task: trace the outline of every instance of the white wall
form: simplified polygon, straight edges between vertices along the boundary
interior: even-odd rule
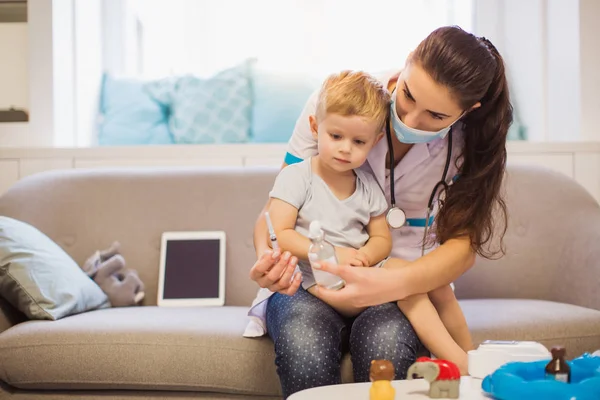
[[[504,56],[512,86],[512,99],[522,123],[527,127],[530,141],[600,141],[600,132],[596,126],[596,114],[600,107],[600,69],[596,68],[600,60],[600,49],[597,39],[600,35],[600,0],[476,0],[476,33],[490,38]]]
[[[74,31],[75,53],[74,65],[75,79],[75,131],[74,146],[85,147],[94,144],[94,139],[97,135],[95,128],[98,116],[99,98],[103,71],[102,32],[102,0],[76,0],[74,4]]]
[[[0,54],[2,54],[2,62],[0,62],[0,109],[6,109],[13,107],[29,112],[30,103],[29,98],[29,68],[30,62],[28,28],[27,23],[1,23],[0,28]],[[0,123],[0,145],[27,145],[29,138],[29,125],[26,121],[16,123]]]
[[[49,146],[58,147],[85,146],[90,144],[90,139],[94,136],[92,130],[96,119],[98,98],[102,73],[101,10],[102,0],[41,0],[28,2],[29,78],[30,120],[26,142],[27,146]],[[15,138],[15,142],[10,144],[23,145],[23,138]]]
[[[583,139],[589,139],[598,140],[600,129],[598,129],[598,117],[600,110],[600,45],[599,41],[600,35],[600,0],[579,0],[580,16],[580,34],[581,40],[580,45],[581,57],[580,61],[581,87],[581,115],[582,121],[581,126]]]
[[[51,42],[52,84],[53,102],[51,106],[53,113],[53,145],[57,147],[66,147],[74,145],[76,116],[76,106],[75,51],[75,29],[74,0],[52,0],[51,14],[44,17],[52,19],[48,22],[52,30],[51,35]],[[43,135],[43,131],[38,131],[39,127],[35,126],[36,132]],[[36,4],[40,2],[30,2],[28,4]],[[38,6],[29,6],[30,9]]]
[[[27,141],[33,145],[46,146],[52,146],[54,129],[53,102],[52,27],[52,3],[48,1],[38,2],[28,1],[28,33],[29,43],[28,47],[29,53],[29,63],[28,67],[29,75],[30,115],[28,137]]]
[[[74,106],[73,51],[72,30],[73,26],[72,5],[72,0],[54,0],[50,1],[28,1],[28,14],[30,101],[30,117],[28,137],[27,141],[30,145],[45,146],[68,145],[73,136],[74,128]]]
[[[138,42],[137,24],[126,23],[128,20],[133,20],[134,10],[137,1],[148,1],[146,0],[102,0],[101,11],[98,21],[103,24],[102,40],[104,45],[102,51],[103,69],[112,75],[133,75],[141,73],[140,63],[137,54],[142,44]]]
[[[581,112],[581,87],[587,83],[587,78],[580,75],[580,65],[586,53],[581,53],[579,28],[580,22],[580,11],[578,1],[568,0],[547,0],[546,13],[547,18],[546,31],[546,83],[546,140],[556,141],[573,140],[577,139],[577,133],[581,132],[582,117]],[[580,135],[578,139],[585,139],[585,135]],[[596,136],[595,140],[599,140],[600,137]],[[590,141],[595,139],[591,136]]]
[[[526,1],[514,0],[504,0],[503,16],[504,28],[504,38],[503,49],[500,50],[506,59],[508,72],[518,116],[526,127],[529,139],[535,141],[542,141],[546,139],[547,125],[546,120],[547,94],[546,87],[547,83],[546,58],[544,42],[545,38],[545,16],[543,12],[544,0],[530,0]]]

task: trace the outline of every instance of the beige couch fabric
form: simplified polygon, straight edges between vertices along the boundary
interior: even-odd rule
[[[72,316],[50,323],[43,321],[31,321],[17,325],[0,336],[0,365],[10,367],[0,368],[0,379],[19,389],[102,389],[191,390],[279,395],[278,382],[273,361],[272,342],[266,338],[253,340],[242,337],[247,309],[242,307],[205,308],[200,311],[195,308],[132,307],[100,310]]]
[[[1,331],[15,320],[4,318],[0,307],[0,380],[12,386],[2,385],[0,399],[67,399],[74,392],[78,398],[95,398],[102,392],[96,389],[133,390],[137,392],[115,392],[102,398],[125,398],[123,393],[132,393],[128,399],[145,398],[141,393],[155,393],[158,398],[220,398],[215,392],[232,399],[256,396],[276,397],[279,393],[272,342],[268,338],[248,339],[241,336],[246,323],[245,313],[258,287],[247,278],[254,259],[251,230],[278,169],[240,169],[169,168],[165,169],[55,171],[25,178],[0,199],[0,214],[23,220],[36,226],[66,250],[79,263],[95,250],[119,239],[128,265],[138,270],[148,289],[143,308],[99,310],[54,321],[29,321]],[[565,344],[570,357],[600,348],[600,296],[600,207],[582,187],[565,177],[547,170],[510,167],[506,187],[510,218],[506,241],[507,256],[495,261],[478,259],[475,267],[457,281],[455,286],[476,343],[485,339],[536,340],[548,345]],[[224,229],[227,235],[226,305],[242,307],[205,308],[152,308],[156,303],[160,235],[163,231]],[[342,366],[344,381],[351,381],[351,367],[347,356]]]

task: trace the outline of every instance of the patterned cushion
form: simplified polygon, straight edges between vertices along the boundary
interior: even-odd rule
[[[251,109],[250,60],[238,66],[225,70],[210,78],[204,79],[191,75],[187,75],[176,78],[171,78],[146,84],[146,89],[154,99],[170,108],[169,127],[176,143],[196,144],[215,143],[242,143],[248,141],[250,131]]]
[[[138,145],[145,145],[154,144],[159,145],[172,144],[173,140],[168,125],[168,108],[154,99],[144,90],[145,81],[135,79],[120,77],[119,78],[104,74],[102,82],[102,89],[100,103],[100,118],[98,128],[98,144],[105,146]]]
[[[295,125],[310,95],[319,88],[324,77],[283,71],[275,71],[266,69],[257,63],[252,67],[252,88],[253,96],[251,138],[251,142],[258,143],[287,143],[291,136]]]

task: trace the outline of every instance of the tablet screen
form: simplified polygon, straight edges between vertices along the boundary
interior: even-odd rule
[[[220,239],[184,239],[178,240],[170,239],[166,241],[165,265],[163,295],[163,299],[192,299],[215,298],[219,297]]]

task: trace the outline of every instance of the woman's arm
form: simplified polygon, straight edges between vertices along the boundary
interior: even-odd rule
[[[402,274],[399,276],[402,280],[401,290],[399,300],[415,294],[422,294],[427,293],[442,286],[449,284],[457,279],[473,266],[475,259],[475,254],[471,247],[471,243],[468,235],[460,238],[451,239],[429,253],[410,263],[407,267],[402,269]],[[393,268],[396,261],[393,258],[386,262]]]
[[[321,268],[342,278],[346,283],[345,287],[337,291],[329,290],[319,286],[316,291],[319,297],[325,301],[333,303],[346,302],[353,307],[366,307],[404,299],[412,295],[426,293],[441,286],[450,284],[470,268],[474,264],[475,256],[467,236],[449,240],[426,255],[410,263],[405,268],[394,268],[393,264],[389,265],[390,269],[356,268],[346,265],[334,265],[323,263]],[[388,263],[395,263],[394,259],[390,259]]]
[[[359,251],[367,257],[368,262],[366,266],[371,266],[376,264],[389,256],[392,249],[392,240],[390,231],[385,218],[385,214],[380,214],[382,215],[372,218],[366,228],[369,235],[369,238],[367,242]]]

